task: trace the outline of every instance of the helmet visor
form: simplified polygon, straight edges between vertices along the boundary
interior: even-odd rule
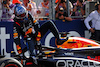
[[[24,14],[19,15],[19,17],[25,17],[26,15],[26,13],[22,13]]]

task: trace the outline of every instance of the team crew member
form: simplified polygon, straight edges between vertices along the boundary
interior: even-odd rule
[[[57,37],[57,43],[59,44],[63,42],[64,41],[60,40],[57,28],[56,27],[52,21],[50,21],[50,20],[45,23],[40,27],[39,23],[38,23],[31,14],[30,16],[30,12],[29,14],[24,7],[20,5],[21,6],[16,6],[15,8],[15,12],[14,25],[14,29],[13,27],[14,35],[13,33],[14,37],[14,41],[16,44],[17,50],[20,55],[22,52],[20,40],[20,36],[23,36],[25,41],[28,43],[30,54],[31,56],[35,55],[34,51],[34,47],[37,43],[37,41],[39,41],[41,37],[43,37],[48,30],[50,30],[54,35],[56,39]]]
[[[100,41],[100,3],[98,1],[95,5],[96,10],[90,13],[90,15],[86,18],[84,22],[86,26],[88,29],[89,31],[90,29],[91,33],[94,33],[95,31],[95,39],[98,41]],[[92,19],[92,26],[89,25],[89,21],[91,21]]]

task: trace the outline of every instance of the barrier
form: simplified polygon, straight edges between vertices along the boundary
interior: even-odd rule
[[[14,48],[16,48],[14,43],[13,40],[13,22],[0,22],[0,48],[1,48],[0,52],[1,56],[3,54],[3,50],[4,50],[4,54],[7,54],[5,55],[10,56],[10,52],[13,50],[17,50]],[[74,20],[70,22],[67,21],[63,22],[61,21],[63,20],[57,20],[53,22],[56,24],[56,25],[60,33],[61,32],[67,32],[71,33],[67,35],[70,36],[77,36],[82,37],[89,38],[90,34],[89,36],[89,31],[87,30],[84,24],[83,20]],[[50,31],[48,31],[45,36],[41,39],[42,44],[48,46],[54,46],[55,48],[55,39],[53,35]],[[41,26],[42,24],[42,23],[46,22],[44,21],[39,21],[40,23]],[[25,47],[24,43],[22,46]]]

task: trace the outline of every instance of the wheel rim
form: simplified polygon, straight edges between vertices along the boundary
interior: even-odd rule
[[[13,64],[9,64],[4,67],[19,67],[17,65]]]

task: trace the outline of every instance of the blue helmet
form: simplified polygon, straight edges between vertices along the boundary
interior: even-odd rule
[[[22,19],[28,16],[28,12],[24,6],[20,5],[16,6],[15,7],[15,12],[14,10],[15,16],[17,19]]]

